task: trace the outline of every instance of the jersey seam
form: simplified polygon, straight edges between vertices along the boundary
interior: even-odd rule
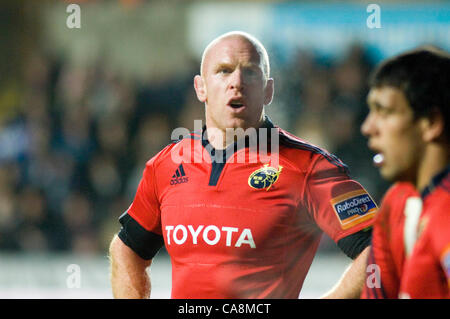
[[[153,190],[154,195],[158,203],[158,207],[161,207],[161,205],[159,197],[158,183],[157,182],[155,173],[156,167],[153,167],[151,170],[152,176]],[[160,208],[159,210],[159,214],[161,214]],[[151,165],[152,165],[152,163],[148,164]]]
[[[313,198],[308,186],[310,177],[312,174],[314,168],[318,161],[319,161],[320,157],[316,157],[311,163],[305,175],[304,190],[305,195],[303,199],[303,202],[307,202],[307,198],[311,199],[312,200]],[[312,219],[311,222],[317,229],[321,230],[315,222],[315,218],[313,213],[309,211],[309,205],[308,207],[307,205],[308,209],[306,209],[308,216]]]

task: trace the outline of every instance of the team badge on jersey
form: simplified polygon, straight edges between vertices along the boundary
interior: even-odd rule
[[[373,217],[377,211],[377,207],[374,201],[366,191],[362,190],[355,191],[349,192],[334,198],[330,201],[333,208],[340,222],[343,229],[347,229],[352,227]]]
[[[266,189],[267,192],[278,179],[281,173],[283,167],[280,165],[278,170],[272,167],[267,164],[263,167],[253,172],[248,179],[248,183],[250,187],[257,189]]]

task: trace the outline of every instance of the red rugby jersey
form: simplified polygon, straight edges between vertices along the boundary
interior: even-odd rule
[[[405,298],[418,298],[422,299],[427,298],[450,298],[450,184],[450,167],[446,171],[435,178],[430,188],[427,189],[424,195],[423,209],[417,230],[417,240],[410,256],[406,261],[402,278],[400,289],[400,297]]]
[[[398,298],[401,276],[403,269],[405,257],[404,240],[404,227],[405,219],[404,210],[406,202],[409,198],[421,198],[413,184],[403,182],[394,184],[386,193],[383,199],[378,213],[374,222],[372,234],[372,241],[368,261],[367,276],[361,298],[368,299],[387,298],[392,299]]]
[[[397,183],[390,188],[383,200],[373,226],[371,249],[367,265],[378,265],[379,277],[375,276],[375,268],[368,274],[366,284],[363,289],[362,298],[449,298],[450,258],[450,218],[449,214],[450,200],[450,169],[446,169],[443,173],[437,175],[423,193],[419,194],[413,185],[409,183]]]
[[[122,229],[118,236],[144,258],[152,258],[159,245],[163,241],[172,261],[172,298],[297,298],[318,246],[322,233],[326,233],[336,242],[369,226],[377,208],[373,200],[359,183],[349,178],[344,164],[334,156],[266,122],[266,127],[274,129],[279,140],[278,164],[257,162],[248,163],[256,151],[246,146],[231,152],[224,163],[211,163],[211,156],[217,153],[199,134],[194,134],[168,146],[147,163],[133,203],[121,218]],[[173,159],[181,155],[185,160],[180,164]],[[238,163],[241,156],[247,159],[246,163]]]

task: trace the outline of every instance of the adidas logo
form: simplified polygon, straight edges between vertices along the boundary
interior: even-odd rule
[[[175,173],[172,177],[171,182],[170,180],[170,185],[175,185],[188,182],[189,181],[188,176],[187,178],[183,167],[181,163],[175,172]]]

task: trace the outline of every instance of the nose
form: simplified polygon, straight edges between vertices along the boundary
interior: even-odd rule
[[[245,81],[244,76],[244,72],[238,68],[236,69],[235,69],[230,78],[230,80],[229,85],[230,89],[241,90],[244,88]]]
[[[374,134],[376,130],[376,127],[373,113],[371,112],[369,112],[362,124],[360,129],[363,136],[368,137]]]

